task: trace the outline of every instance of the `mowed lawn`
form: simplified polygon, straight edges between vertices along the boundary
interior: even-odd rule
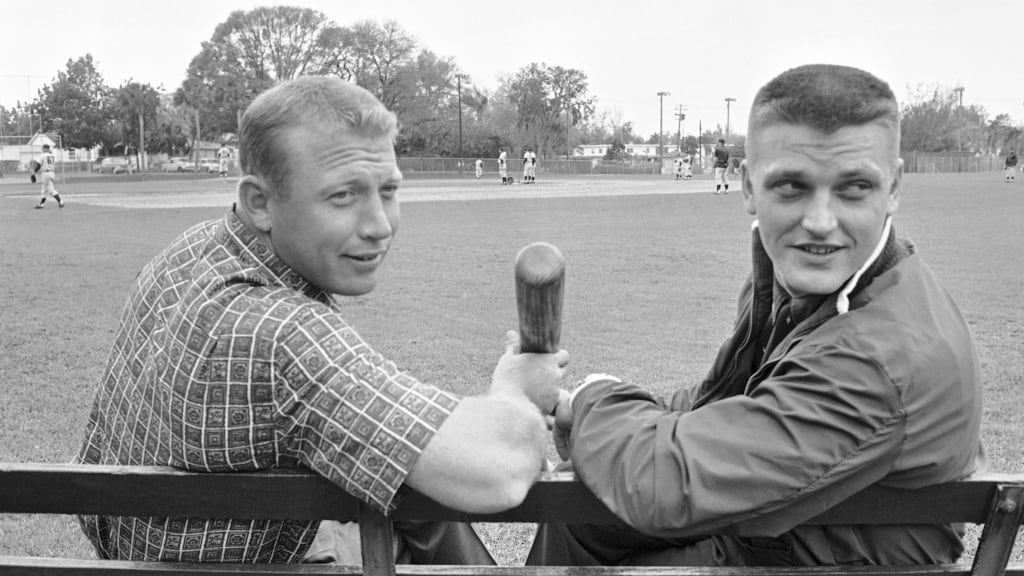
[[[516,324],[512,263],[517,250],[540,239],[559,246],[567,259],[563,344],[571,353],[571,382],[591,372],[609,372],[664,393],[699,381],[733,322],[736,293],[749,268],[750,221],[737,191],[727,196],[684,194],[418,202],[405,203],[398,240],[385,265],[381,287],[369,296],[344,301],[347,318],[371,344],[422,380],[468,394],[484,389],[501,350],[502,333]],[[0,462],[67,462],[76,454],[125,295],[139,268],[177,234],[196,221],[223,216],[227,208],[130,209],[90,206],[87,197],[76,199],[73,182],[66,186],[67,209],[31,210],[32,199],[0,193]],[[976,337],[986,384],[984,436],[994,470],[1024,473],[1024,305],[1020,296],[1024,285],[1024,182],[1004,185],[1001,174],[907,175],[896,229],[916,241],[919,249],[956,297]],[[91,556],[92,551],[72,517],[0,518],[0,555]],[[486,528],[485,536],[502,563],[519,562],[533,532],[529,526]],[[110,184],[144,194],[147,183]],[[586,189],[587,179],[569,183]],[[530,193],[545,190],[543,179]],[[675,190],[669,177],[664,190]]]

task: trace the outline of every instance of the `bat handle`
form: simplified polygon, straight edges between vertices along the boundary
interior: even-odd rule
[[[559,346],[565,273],[564,259],[558,248],[546,243],[539,242],[525,246],[516,257],[515,278],[521,349],[522,353],[552,353],[558,351]]]

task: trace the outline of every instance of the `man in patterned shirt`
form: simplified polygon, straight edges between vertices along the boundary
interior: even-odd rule
[[[403,484],[451,507],[472,512],[496,511],[519,504],[540,471],[548,436],[544,415],[552,413],[568,354],[518,354],[518,336],[511,331],[487,393],[462,398],[418,381],[371,348],[344,319],[332,295],[354,296],[371,292],[400,222],[397,190],[402,179],[393,150],[398,121],[369,92],[336,78],[304,77],[275,86],[255,99],[242,118],[238,204],[222,218],[194,225],[141,270],[129,295],[111,353],[95,398],[78,462],[106,465],[167,465],[201,473],[307,466],[384,513],[392,509]],[[319,528],[316,522],[187,518],[87,517],[80,522],[101,558],[205,562],[302,562]],[[399,526],[399,561],[485,562],[491,559],[468,525],[450,523]],[[326,553],[318,535],[316,561],[347,559]]]

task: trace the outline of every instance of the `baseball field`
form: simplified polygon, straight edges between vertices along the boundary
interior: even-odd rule
[[[502,348],[502,333],[516,325],[512,263],[519,248],[538,239],[557,245],[565,255],[567,268],[562,343],[572,356],[569,383],[591,372],[609,372],[664,393],[699,381],[732,323],[737,291],[749,268],[750,217],[743,211],[740,192],[715,197],[707,180],[675,181],[670,177],[539,178],[537,184],[508,186],[469,177],[409,180],[402,186],[402,224],[377,291],[344,301],[345,315],[371,345],[422,380],[468,394],[483,389]],[[142,265],[183,229],[201,220],[221,217],[232,205],[234,180],[182,178],[149,181],[121,176],[58,183],[67,207],[48,201],[44,210],[32,210],[39,190],[25,179],[0,182],[0,462],[67,462],[76,454],[127,289]],[[994,471],[1024,472],[1024,226],[1024,182],[1004,185],[1001,173],[906,175],[896,228],[911,238],[960,304],[976,338],[986,384],[984,437]],[[0,555],[93,556],[73,517],[0,518]],[[533,527],[509,525],[486,529],[484,537],[501,563],[521,563]],[[1023,547],[1018,543],[1015,561],[1021,561]]]

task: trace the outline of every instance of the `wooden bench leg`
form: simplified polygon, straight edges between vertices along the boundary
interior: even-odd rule
[[[996,491],[992,506],[985,524],[972,568],[971,574],[977,576],[1001,576],[1005,571],[1024,512],[1024,486],[1004,486],[1000,485]]]
[[[363,562],[364,576],[395,576],[394,549],[394,540],[392,524],[389,518],[361,502],[359,509],[359,524],[361,539],[361,547]]]

